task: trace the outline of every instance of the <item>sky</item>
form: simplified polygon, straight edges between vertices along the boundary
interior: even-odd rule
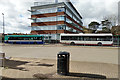
[[[39,1],[37,2],[41,1],[40,2],[44,1],[45,3],[45,0],[0,0],[0,33],[4,32],[3,31],[2,28],[3,30],[3,17],[2,13],[4,13],[5,27],[5,33],[30,33],[31,29],[30,27],[31,25],[31,20],[29,18],[31,17],[31,13],[27,10],[30,10],[30,7],[34,5],[34,2]],[[103,18],[103,17],[112,15],[116,15],[117,17],[118,9],[118,1],[120,0],[70,0],[73,4],[74,6],[81,15],[83,17],[82,22],[83,20],[83,26],[86,26],[86,28],[91,21],[96,21],[100,23]],[[51,1],[55,1],[56,0],[49,0]],[[48,0],[46,0],[48,1],[50,1]]]

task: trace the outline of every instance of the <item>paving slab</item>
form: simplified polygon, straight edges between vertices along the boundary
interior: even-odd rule
[[[2,75],[4,78],[21,79],[30,79],[37,78],[39,77],[35,77],[32,75],[39,74],[47,75],[51,75],[53,76],[49,78],[55,79],[68,78],[68,79],[71,78],[79,78],[81,80],[101,80],[99,79],[104,78],[106,77],[107,79],[114,78],[118,78],[118,65],[114,64],[101,63],[89,62],[72,61],[70,61],[70,69],[69,73],[70,72],[68,76],[65,76],[59,75],[56,73],[57,69],[57,60],[51,59],[46,59],[30,58],[21,58],[16,57],[12,58],[10,60],[6,60],[6,65],[4,69],[2,71]]]

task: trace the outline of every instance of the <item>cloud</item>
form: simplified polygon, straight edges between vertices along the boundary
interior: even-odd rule
[[[30,26],[31,22],[32,21],[27,18],[30,18],[31,13],[26,10],[30,9],[30,7],[34,5],[34,2],[39,1],[45,1],[43,0],[6,0],[8,1],[4,0],[0,0],[0,10],[1,8],[0,13],[0,33],[2,33],[2,13],[6,14],[5,15],[5,32],[8,33],[15,33],[19,32],[24,33],[30,33],[31,28],[27,26]],[[83,19],[84,26],[86,26],[92,21],[96,21],[100,22],[104,16],[113,14],[117,15],[117,5],[119,0],[71,0],[73,4],[80,14],[82,15]],[[51,2],[51,0],[46,0],[49,2]],[[52,0],[52,2],[55,2],[55,0]],[[58,0],[60,1],[62,0]]]
[[[2,27],[3,29],[2,23],[0,20],[0,32],[2,32]]]
[[[30,26],[31,22],[28,18],[30,18],[31,13],[27,11],[33,4],[34,0],[15,0],[17,1],[13,0],[9,0],[5,1],[6,0],[1,0],[0,5],[0,9],[1,7],[0,13],[4,13],[5,15],[4,14],[5,22],[5,32],[8,33],[20,33],[18,32],[24,33],[29,32],[30,34],[30,27],[27,26]],[[2,33],[2,28],[0,27],[0,33]],[[1,22],[2,22],[2,15],[0,15],[1,18],[0,21]],[[0,22],[0,26],[1,25],[1,24]]]
[[[118,10],[117,12],[118,8],[117,10],[118,6],[117,7],[118,3],[119,0],[76,0],[78,1],[73,1],[74,5],[81,15],[82,15],[83,19],[84,26],[88,26],[88,24],[92,21],[96,21],[100,22],[103,18],[104,16],[115,15],[117,16]]]

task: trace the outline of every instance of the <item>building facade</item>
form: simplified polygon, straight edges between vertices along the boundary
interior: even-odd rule
[[[83,33],[83,29],[82,25],[83,25],[82,21],[82,17],[81,16],[75,8],[71,2],[65,2],[53,3],[41,5],[38,5],[41,3],[37,2],[36,2],[32,8],[31,6],[31,17],[32,21],[31,26],[31,34],[38,34],[46,36],[50,36],[48,37],[52,40],[59,40],[60,38],[60,34],[63,33]],[[46,38],[47,40],[47,37]]]

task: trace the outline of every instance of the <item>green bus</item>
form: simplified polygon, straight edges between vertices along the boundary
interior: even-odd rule
[[[38,35],[5,35],[4,41],[5,43],[16,44],[44,44],[44,36]]]

